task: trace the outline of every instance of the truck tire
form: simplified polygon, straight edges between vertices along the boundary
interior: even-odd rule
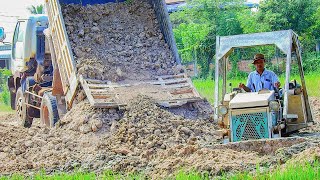
[[[27,128],[31,127],[33,119],[34,118],[29,117],[27,112],[26,99],[26,98],[23,93],[21,87],[19,87],[16,94],[15,103],[15,108],[17,117],[19,124],[23,126],[23,127],[27,127]]]
[[[55,123],[58,122],[59,118],[58,110],[57,105],[56,97],[55,97],[50,93],[52,92],[47,92],[45,93],[44,93],[41,104],[40,115],[41,122],[46,126],[51,128],[54,127]]]
[[[16,109],[16,102],[15,104],[16,100],[16,93],[10,91],[10,95],[11,109],[14,110]]]

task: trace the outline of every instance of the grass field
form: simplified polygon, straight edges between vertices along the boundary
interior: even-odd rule
[[[12,112],[12,110],[10,106],[6,105],[1,102],[0,103],[0,112]]]
[[[213,104],[214,102],[214,80],[208,79],[194,79],[193,82],[196,88],[203,97],[207,98],[209,102]],[[306,85],[308,94],[312,97],[320,97],[320,73],[315,72],[311,74],[306,74],[305,77]],[[246,78],[241,79],[239,78],[234,78],[234,79],[227,81],[227,85],[232,82],[232,87],[237,87],[240,82],[246,84]],[[285,77],[280,75],[279,79],[283,88],[284,83],[285,81]],[[299,84],[301,83],[299,76],[294,75],[296,76],[291,76],[290,79],[296,79]],[[227,92],[231,92],[229,88],[227,88]]]
[[[273,171],[269,171],[261,172],[259,167],[256,168],[256,172],[252,173],[245,172],[241,172],[237,174],[229,175],[225,175],[218,177],[211,177],[207,174],[209,173],[190,172],[179,171],[173,178],[168,178],[166,179],[187,180],[204,180],[215,179],[228,180],[226,179],[235,180],[315,180],[320,179],[320,164],[317,160],[313,162],[309,162],[298,164],[291,164],[287,165],[285,169],[279,167]],[[57,180],[92,180],[96,179],[115,180],[121,179],[130,180],[139,180],[150,179],[142,174],[135,174],[125,175],[114,173],[111,171],[107,171],[99,175],[92,173],[77,172],[69,174],[65,173],[57,173],[53,175],[45,175],[45,173],[41,172],[31,177],[26,177],[22,175],[16,174],[10,176],[4,177],[0,177],[0,180],[16,180],[31,179],[40,180],[44,179]]]

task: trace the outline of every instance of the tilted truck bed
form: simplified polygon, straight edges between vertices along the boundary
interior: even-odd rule
[[[136,82],[131,84],[115,83],[109,81],[105,81],[93,79],[87,79],[77,75],[77,71],[65,24],[61,10],[60,3],[70,4],[72,3],[85,5],[112,2],[112,0],[87,1],[67,0],[46,0],[46,5],[49,22],[49,28],[53,43],[53,46],[56,64],[59,69],[63,93],[63,95],[70,109],[72,107],[72,103],[78,91],[77,91],[79,83],[80,83],[89,101],[93,107],[102,108],[112,108],[125,106],[128,102],[127,92],[133,90],[137,91],[143,89],[144,94],[150,95],[152,97],[161,105],[166,107],[179,106],[188,102],[193,102],[201,99],[200,95],[195,89],[190,79],[184,74],[161,76],[147,82]],[[169,18],[164,0],[150,0],[160,27],[160,29],[178,65],[181,64],[174,38]]]
[[[100,108],[121,108],[127,104],[126,100],[130,99],[131,92],[137,90],[138,92],[133,94],[139,94],[139,91],[143,91],[143,94],[155,98],[156,102],[161,105],[165,107],[175,107],[180,106],[188,102],[192,102],[196,101],[201,100],[200,96],[193,86],[191,80],[184,74],[178,74],[180,75],[164,76],[159,76],[157,80],[146,82],[142,82],[130,84],[125,84],[113,83],[109,81],[104,81],[85,79],[80,75],[80,81],[90,103],[93,107]]]

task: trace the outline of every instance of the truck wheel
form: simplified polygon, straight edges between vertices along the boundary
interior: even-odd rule
[[[10,91],[10,95],[11,105],[11,109],[14,110],[16,109],[16,102],[15,104],[16,100],[16,93],[14,93]]]
[[[33,119],[34,118],[29,117],[27,112],[26,99],[22,91],[21,87],[19,87],[16,94],[15,103],[15,107],[16,113],[19,123],[20,124],[24,127],[31,127]]]
[[[50,93],[52,92],[48,92],[44,93],[41,104],[41,108],[40,113],[41,122],[46,126],[52,128],[50,127],[54,127],[55,123],[59,120],[58,108],[57,107],[56,97],[55,97]]]

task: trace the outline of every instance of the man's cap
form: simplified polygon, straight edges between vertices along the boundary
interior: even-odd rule
[[[265,60],[264,55],[259,53],[255,55],[253,60],[252,64],[254,64],[256,60]]]

